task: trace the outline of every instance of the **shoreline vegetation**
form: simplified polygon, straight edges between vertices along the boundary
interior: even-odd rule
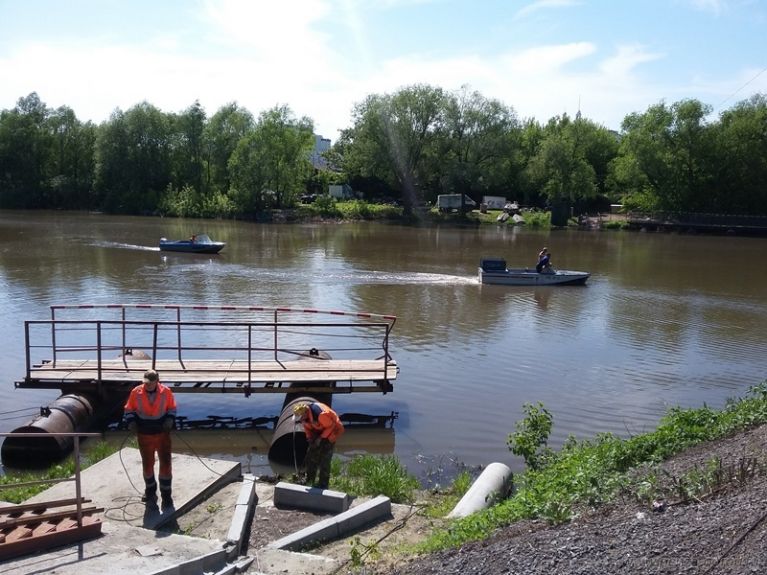
[[[569,438],[558,452],[546,445],[555,419],[542,403],[524,405],[525,416],[508,436],[507,445],[511,453],[525,459],[525,470],[514,476],[514,489],[507,499],[462,519],[449,520],[445,518],[469,487],[480,470],[459,469],[447,486],[427,489],[403,467],[395,456],[358,455],[346,460],[334,457],[330,488],[358,496],[388,495],[395,503],[411,504],[430,521],[431,529],[399,552],[395,558],[387,556],[387,566],[414,560],[491,538],[501,530],[521,522],[532,521],[554,526],[563,525],[619,502],[629,502],[649,514],[670,507],[699,503],[727,490],[744,486],[767,474],[767,462],[744,452],[725,462],[721,455],[702,456],[702,464],[672,473],[661,468],[665,461],[696,448],[760,428],[767,424],[767,381],[750,388],[744,397],[729,400],[720,411],[705,406],[697,408],[671,408],[653,431],[625,438],[603,433],[589,439]],[[1,476],[0,483],[7,485],[22,481],[68,477],[74,467],[70,458],[46,470]],[[366,543],[358,538],[351,551],[357,568],[366,563],[375,570],[378,543]],[[85,454],[85,467],[117,451],[117,447],[100,441],[89,447]],[[1,499],[19,503],[47,486],[0,490]]]
[[[763,216],[767,211],[764,121],[767,116],[767,95],[757,93],[712,117],[713,107],[694,99],[651,105],[645,112],[629,112],[616,132],[581,116],[558,115],[545,121],[518,117],[513,107],[464,86],[455,91],[417,83],[387,94],[371,94],[352,107],[349,126],[342,129],[336,142],[315,133],[312,118],[296,116],[288,105],[279,105],[255,115],[232,101],[209,116],[197,100],[183,111],[165,112],[145,100],[124,111],[117,107],[104,123],[82,122],[70,107],[49,108],[34,91],[18,99],[15,108],[0,110],[0,209],[98,210],[104,213],[257,220],[276,211],[302,209],[310,201],[328,204],[330,196],[360,199],[369,204],[397,204],[408,219],[443,195],[464,195],[471,205],[506,200],[534,209],[550,208],[555,225],[562,228],[571,216],[609,212],[612,205],[623,205],[628,212],[679,214],[684,213]],[[356,216],[368,208],[358,203]]]

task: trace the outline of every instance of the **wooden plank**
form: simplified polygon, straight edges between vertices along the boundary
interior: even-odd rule
[[[78,504],[78,498],[72,498],[70,499],[65,499],[34,503],[23,504],[0,507],[0,515],[5,515],[17,513],[22,513],[26,511],[39,510],[45,511],[46,509]],[[81,503],[90,503],[92,499],[85,499],[81,498]]]
[[[24,539],[30,538],[33,532],[32,529],[25,527],[21,527],[14,529],[6,535],[5,545],[9,545],[17,541]]]
[[[226,382],[230,383],[263,382],[302,382],[317,381],[325,382],[344,381],[395,380],[398,373],[397,364],[392,361],[385,365],[382,360],[356,360],[292,361],[288,362],[262,361],[251,362],[249,371],[247,361],[187,360],[183,364],[174,360],[156,360],[155,367],[165,382]],[[54,370],[49,363],[43,367],[31,369],[30,378],[38,380],[77,381],[99,379],[97,360],[90,360],[86,362],[64,362],[58,362]],[[114,360],[102,361],[101,381],[130,382],[139,380],[150,363],[137,368],[132,365],[127,369],[120,364],[114,365]]]
[[[19,517],[0,521],[0,529],[5,529],[22,525],[27,525],[44,521],[48,521],[59,520],[76,516],[76,510],[69,510],[67,511],[62,511]],[[83,515],[103,512],[104,508],[88,507],[81,510]]]
[[[23,538],[12,537],[0,538],[0,562],[11,558],[33,553],[38,553],[44,550],[77,542],[96,537],[101,534],[101,519],[85,516],[83,520],[83,524],[81,528],[76,527],[62,530],[57,525],[57,530],[36,536]],[[24,535],[28,529],[22,528],[12,531],[14,535],[18,530],[20,535]]]

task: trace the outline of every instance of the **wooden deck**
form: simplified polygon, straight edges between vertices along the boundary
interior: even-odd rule
[[[63,392],[124,391],[139,383],[148,368],[157,370],[163,383],[176,391],[200,393],[238,392],[247,395],[254,393],[322,392],[339,393],[391,391],[400,369],[389,353],[389,336],[396,317],[376,314],[283,308],[133,304],[51,306],[51,320],[30,320],[25,322],[26,372],[15,384],[18,388],[58,389]],[[70,319],[60,319],[61,315],[74,316]]]
[[[368,392],[386,392],[392,390],[391,382],[397,378],[399,369],[395,361],[371,360],[264,361],[210,360],[113,360],[71,360],[45,361],[30,368],[29,377],[15,384],[21,388],[39,388],[83,391],[90,388],[103,387],[129,388],[141,381],[144,372],[150,368],[158,371],[162,383],[180,392],[203,392],[280,393],[300,391],[325,390],[332,384],[336,393]]]

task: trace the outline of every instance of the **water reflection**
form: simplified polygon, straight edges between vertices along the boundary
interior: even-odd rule
[[[554,445],[571,433],[582,436],[608,430],[625,436],[652,427],[668,405],[719,405],[764,379],[767,266],[754,266],[767,246],[765,238],[718,237],[561,231],[545,232],[493,226],[461,229],[369,224],[317,225],[279,225],[79,214],[0,211],[0,343],[7,352],[0,360],[0,410],[37,409],[58,395],[54,392],[15,390],[12,383],[24,375],[23,321],[49,318],[48,305],[66,303],[156,303],[284,306],[363,311],[398,315],[390,350],[402,369],[393,394],[338,397],[342,410],[371,413],[400,412],[394,453],[416,468],[425,455],[447,453],[472,465],[497,460],[511,463],[505,441],[526,402],[543,401],[554,416]],[[481,256],[503,256],[511,266],[530,266],[543,244],[556,253],[559,267],[588,270],[593,274],[585,287],[522,288],[478,285],[477,266]],[[277,413],[282,398],[184,397],[184,414],[192,418],[213,413],[244,417]],[[218,256],[159,253],[159,237],[183,237],[204,232],[228,244]],[[227,453],[227,437],[211,452]],[[7,430],[18,422],[0,419],[0,429]]]

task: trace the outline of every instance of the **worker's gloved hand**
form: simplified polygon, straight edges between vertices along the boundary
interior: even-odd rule
[[[170,417],[165,417],[162,423],[163,430],[168,431],[172,430],[174,427],[175,422],[174,418]]]
[[[137,423],[135,419],[132,419],[127,422],[127,427],[128,431],[132,433],[137,431]]]

